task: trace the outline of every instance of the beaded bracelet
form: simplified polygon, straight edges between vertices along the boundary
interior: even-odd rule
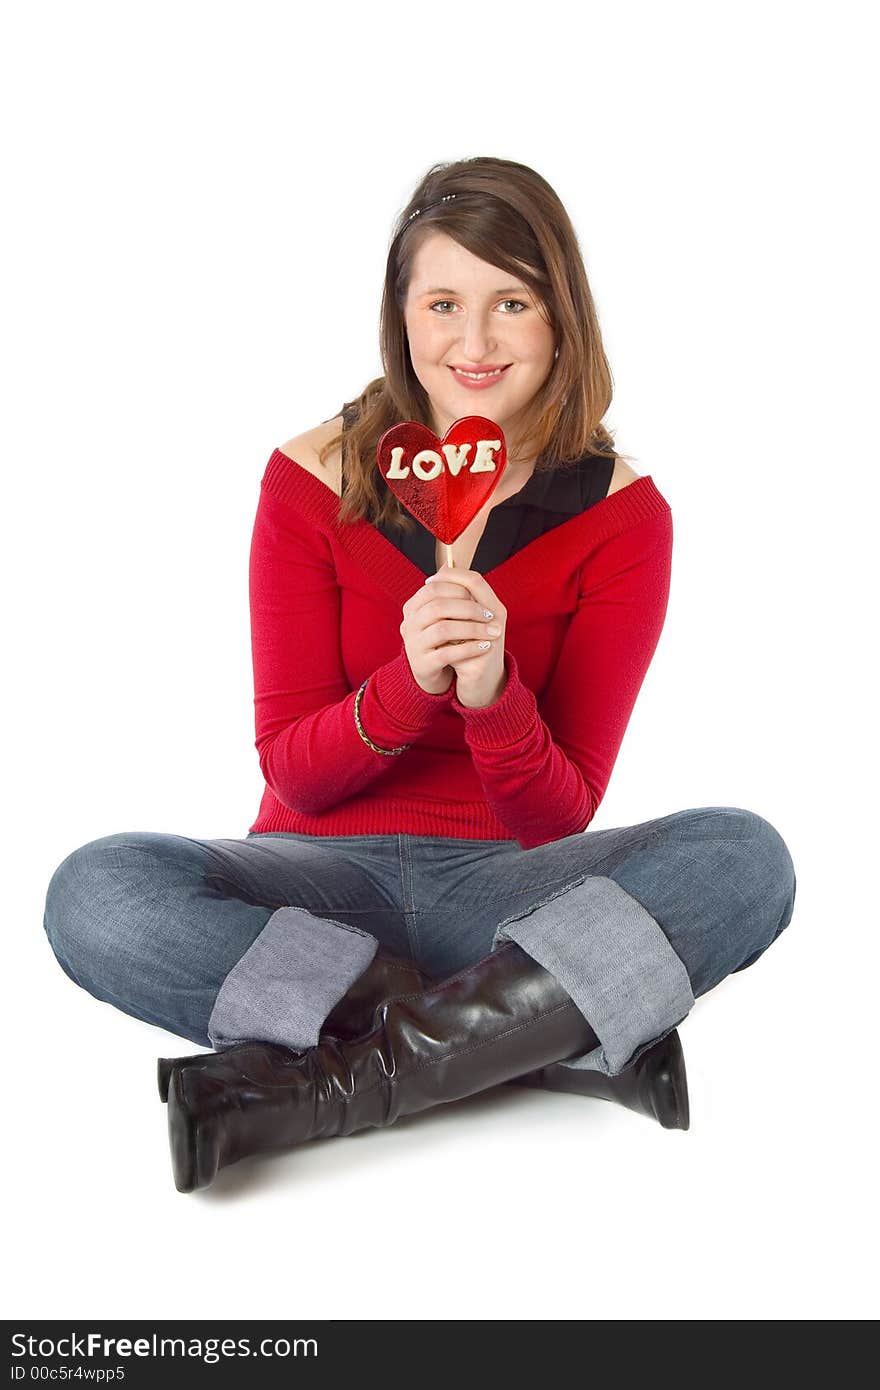
[[[397,755],[410,748],[412,744],[406,743],[396,748],[390,749],[383,748],[374,743],[368,736],[364,730],[360,718],[360,708],[363,695],[369,676],[361,685],[356,695],[354,706],[354,716],[357,729],[364,742],[377,753],[389,756]]]

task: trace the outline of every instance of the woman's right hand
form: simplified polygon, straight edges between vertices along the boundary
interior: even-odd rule
[[[452,648],[457,661],[466,657],[484,655],[488,648],[479,649],[478,643],[498,640],[500,633],[488,633],[490,623],[500,628],[497,616],[492,620],[485,618],[485,611],[465,586],[445,580],[425,584],[403,604],[403,618],[400,631],[414,679],[427,694],[445,694],[455,678],[455,669],[449,664]]]

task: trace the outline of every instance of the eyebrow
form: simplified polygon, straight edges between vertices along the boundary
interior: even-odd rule
[[[501,295],[515,293],[530,293],[525,286],[507,286],[492,292],[493,295]],[[454,295],[459,292],[447,287],[432,287],[422,291],[423,294],[443,294]]]

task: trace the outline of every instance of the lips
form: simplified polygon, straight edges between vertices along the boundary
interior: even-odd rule
[[[457,380],[467,385],[487,385],[499,380],[503,377],[511,364],[498,364],[497,366],[474,369],[461,369],[455,366],[449,368]]]

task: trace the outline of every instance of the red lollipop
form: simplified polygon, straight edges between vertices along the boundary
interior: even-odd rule
[[[440,440],[429,427],[414,421],[405,421],[387,429],[377,444],[377,460],[381,474],[402,505],[447,548],[447,563],[453,567],[451,545],[463,532],[489,498],[499,482],[507,463],[506,445],[501,428],[488,418],[472,415],[457,419]]]

